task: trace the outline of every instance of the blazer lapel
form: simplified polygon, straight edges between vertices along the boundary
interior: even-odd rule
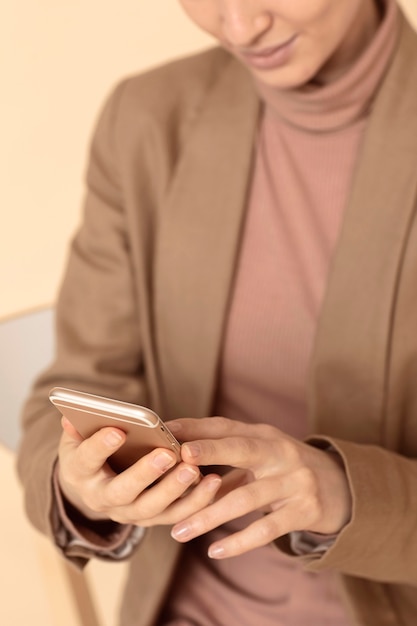
[[[311,395],[312,427],[314,431],[363,442],[378,442],[384,439],[384,414],[390,344],[396,293],[409,228],[416,205],[417,137],[417,77],[416,36],[408,25],[404,23],[397,52],[375,103],[359,161],[354,187],[342,230],[321,315],[311,373]]]
[[[238,247],[252,158],[252,151],[258,116],[258,100],[250,78],[235,60],[224,69],[219,80],[210,93],[183,150],[177,172],[161,215],[155,270],[155,314],[157,321],[156,336],[161,374],[164,416],[200,416],[209,414],[216,382],[216,374],[223,328]]]

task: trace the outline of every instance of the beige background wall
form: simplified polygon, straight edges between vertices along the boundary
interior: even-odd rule
[[[0,153],[0,319],[28,309],[53,302],[61,274],[69,238],[77,223],[83,191],[83,181],[87,144],[98,109],[109,90],[120,77],[211,44],[210,39],[189,23],[175,0],[122,0],[116,3],[99,0],[58,1],[54,0],[14,0],[10,2],[3,1],[0,10],[0,69],[2,80],[0,127],[1,146]],[[412,16],[417,24],[417,0],[401,0]]]
[[[117,2],[102,0],[14,0],[0,2],[0,73],[2,77],[0,128],[1,145],[0,152],[0,318],[53,301],[63,264],[68,240],[79,217],[87,145],[95,118],[105,96],[120,77],[152,66],[174,56],[179,56],[212,43],[190,23],[175,0],[121,0]]]

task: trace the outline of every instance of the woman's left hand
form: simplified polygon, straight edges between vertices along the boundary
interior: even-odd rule
[[[182,442],[182,459],[187,463],[200,466],[225,465],[240,469],[246,480],[229,480],[229,488],[223,489],[216,501],[173,527],[172,535],[178,542],[186,542],[232,520],[254,511],[262,511],[264,515],[241,531],[235,533],[210,546],[209,556],[213,558],[224,558],[238,555],[267,544],[291,531],[302,530],[326,534],[337,533],[349,521],[351,514],[351,495],[345,471],[337,454],[319,449],[294,439],[271,425],[250,424],[219,417],[200,419],[180,419],[168,425]]]

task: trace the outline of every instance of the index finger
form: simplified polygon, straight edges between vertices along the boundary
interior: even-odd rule
[[[228,437],[220,439],[207,439],[197,440],[183,444],[181,448],[181,452],[182,458],[185,462],[201,466],[216,465],[227,465],[233,467],[244,469],[252,469],[265,462],[269,452],[270,445],[265,440],[261,440],[253,437]]]
[[[276,428],[266,424],[257,423],[253,424],[218,416],[198,418],[182,418],[166,422],[166,424],[172,433],[182,442],[190,441],[196,439],[217,439],[235,436],[244,436],[270,439],[274,433],[275,437],[280,431]]]

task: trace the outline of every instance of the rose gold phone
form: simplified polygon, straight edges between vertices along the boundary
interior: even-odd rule
[[[135,462],[141,457],[158,447],[173,449],[180,462],[180,447],[179,443],[156,413],[145,407],[90,394],[63,388],[55,387],[50,392],[49,399],[72,424],[83,438],[87,438],[103,427],[114,426],[124,431],[128,435],[122,447],[111,456],[108,461],[115,472],[121,472]]]

